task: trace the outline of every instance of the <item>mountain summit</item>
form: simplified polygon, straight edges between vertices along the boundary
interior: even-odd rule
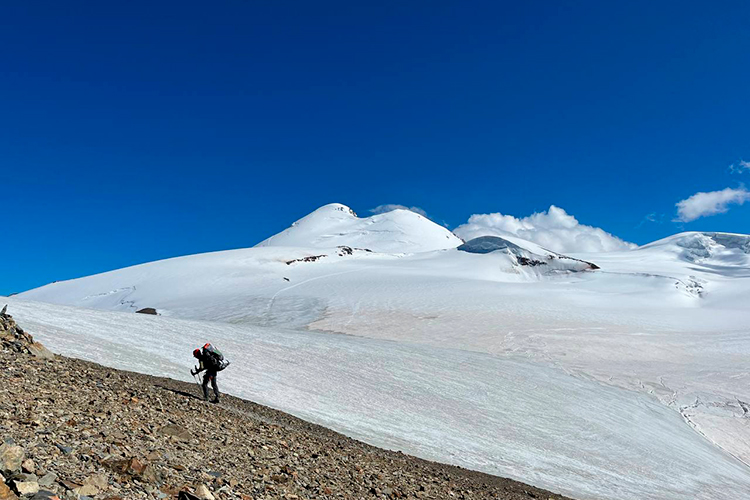
[[[412,211],[400,209],[363,218],[358,217],[352,209],[342,204],[333,203],[321,207],[295,222],[287,229],[259,243],[257,247],[277,246],[315,248],[332,248],[343,245],[385,253],[414,253],[454,248],[463,243],[460,239],[447,229]]]

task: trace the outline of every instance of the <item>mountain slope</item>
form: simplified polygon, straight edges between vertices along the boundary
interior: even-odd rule
[[[750,268],[750,235],[730,233],[704,232],[684,232],[643,246],[639,250],[646,252],[656,251],[669,252],[681,260],[706,266],[717,266],[741,268]]]
[[[53,351],[115,367],[190,381],[191,350],[207,340],[220,347],[233,364],[220,375],[219,386],[229,393],[278,408],[374,445],[519,480],[576,497],[619,500],[725,499],[728,491],[750,491],[750,470],[684,424],[682,416],[644,393],[616,388],[585,377],[578,377],[535,361],[358,337],[177,320],[169,318],[78,309],[11,299],[9,309],[20,323]]]
[[[262,498],[321,498],[384,495],[396,497],[526,500],[533,494],[536,498],[563,500],[559,495],[510,480],[422,460],[410,456],[373,447],[267,407],[225,395],[219,407],[200,402],[195,384],[121,371],[77,359],[58,356],[51,362],[38,362],[29,355],[0,350],[0,394],[3,437],[24,451],[24,460],[32,460],[34,469],[22,474],[20,462],[6,473],[5,481],[13,487],[14,480],[24,479],[26,484],[42,482],[42,489],[68,499],[83,495],[96,498],[177,498],[177,491],[209,491],[216,499]],[[0,481],[0,498],[14,498],[5,495]],[[54,400],[54,405],[39,405],[45,400]]]

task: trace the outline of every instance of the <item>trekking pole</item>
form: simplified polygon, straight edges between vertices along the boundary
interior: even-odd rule
[[[198,386],[200,391],[202,392],[202,386],[200,383],[199,379],[197,378],[197,374],[196,374],[191,371],[191,375],[192,374],[195,381]]]

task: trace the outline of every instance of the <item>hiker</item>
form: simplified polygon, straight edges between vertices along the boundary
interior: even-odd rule
[[[215,398],[212,403],[219,403],[220,395],[218,388],[216,379],[217,373],[227,367],[230,363],[224,360],[222,353],[207,343],[201,348],[196,349],[192,352],[194,357],[199,360],[199,366],[195,370],[191,370],[191,374],[194,376],[203,371],[205,371],[203,378],[202,388],[205,401],[209,401],[208,388],[209,381],[211,383]]]

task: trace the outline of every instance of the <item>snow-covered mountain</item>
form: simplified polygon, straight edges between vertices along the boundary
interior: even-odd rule
[[[712,232],[684,232],[643,246],[640,250],[646,252],[663,252],[671,254],[681,260],[705,266],[719,266],[728,271],[730,267],[740,269],[750,267],[750,235]]]
[[[295,222],[286,230],[259,243],[257,247],[274,246],[315,248],[331,248],[344,245],[378,252],[395,253],[412,253],[451,248],[461,245],[462,241],[447,229],[412,211],[399,209],[365,218],[359,218],[351,208],[341,204],[333,203],[322,207]]]
[[[160,375],[183,363],[178,352],[172,358],[137,346],[153,332],[164,350],[172,343],[184,349],[208,336],[239,357],[265,351],[271,359],[259,374],[251,359],[234,363],[237,376],[227,375],[231,390],[376,443],[437,459],[533,482],[583,498],[723,498],[726,483],[750,490],[750,377],[746,356],[750,349],[750,236],[725,233],[682,233],[636,249],[602,253],[561,255],[512,235],[490,235],[465,242],[418,214],[401,210],[360,219],[346,206],[333,204],[321,208],[253,248],[197,255],[159,261],[25,291],[14,304],[48,344],[58,350]],[[163,317],[123,314],[147,307],[154,307]],[[25,304],[26,299],[100,311]],[[525,449],[544,449],[545,463],[538,463]],[[335,363],[334,388],[357,396],[328,395]],[[80,350],[81,340],[97,343],[94,351]]]

